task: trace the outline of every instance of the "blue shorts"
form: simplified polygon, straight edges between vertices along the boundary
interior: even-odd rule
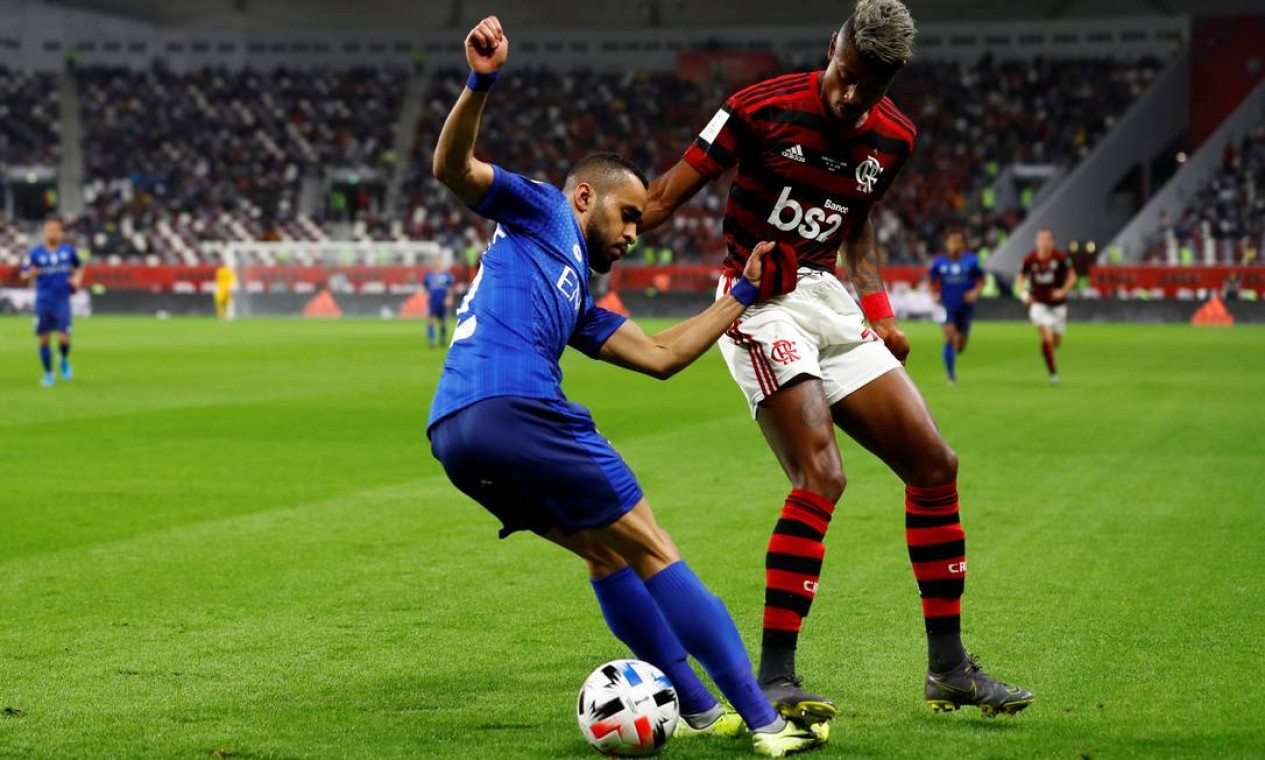
[[[965,335],[969,334],[974,314],[974,304],[964,303],[950,309],[946,308],[944,321],[942,324],[953,324],[959,333]]]
[[[446,304],[444,299],[436,299],[432,297],[428,301],[429,316],[439,318],[443,318],[447,316]]]
[[[70,333],[72,323],[72,311],[69,301],[48,306],[37,304],[35,311],[36,318],[35,331],[36,335],[43,335],[53,332]]]
[[[455,486],[483,506],[505,525],[498,534],[503,538],[516,531],[528,529],[541,535],[557,527],[566,533],[611,525],[642,500],[642,491],[629,467],[608,441],[598,433],[586,408],[566,401],[508,396],[485,399],[436,422],[429,430],[432,451]]]

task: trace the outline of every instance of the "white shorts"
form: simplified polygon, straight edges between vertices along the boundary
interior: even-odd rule
[[[1058,305],[1052,305],[1036,302],[1029,305],[1029,319],[1036,327],[1048,327],[1055,333],[1061,336],[1066,332],[1068,308],[1066,304]]]
[[[785,384],[802,374],[822,379],[827,400],[831,405],[886,373],[901,366],[879,337],[865,325],[860,308],[834,274],[801,267],[797,288],[790,293],[751,307],[718,342],[730,372],[745,396],[754,417],[759,404]],[[732,275],[722,275],[717,291],[717,299],[728,293]]]

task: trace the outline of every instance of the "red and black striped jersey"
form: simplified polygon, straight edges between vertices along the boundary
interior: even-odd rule
[[[883,197],[913,149],[916,129],[887,97],[871,110],[864,124],[854,129],[841,128],[827,116],[819,90],[820,71],[779,76],[744,89],[730,97],[684,153],[684,161],[710,180],[736,164],[737,171],[729,193],[723,226],[728,252],[726,267],[739,272],[755,245],[764,239],[794,245],[800,265],[834,271],[839,245],[853,225],[866,219],[870,207]]]
[[[1043,259],[1033,250],[1023,259],[1021,273],[1029,282],[1030,294],[1034,302],[1052,305],[1061,305],[1067,303],[1066,296],[1057,300],[1053,293],[1063,287],[1071,270],[1068,255],[1061,251],[1053,251],[1050,256]]]

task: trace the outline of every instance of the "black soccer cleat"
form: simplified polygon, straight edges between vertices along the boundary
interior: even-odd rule
[[[779,713],[786,718],[809,726],[831,720],[837,715],[838,709],[833,701],[825,697],[806,692],[802,687],[802,679],[798,676],[783,676],[759,682],[759,685],[764,695]]]
[[[977,706],[986,717],[992,718],[999,714],[1014,715],[1026,708],[1035,700],[1033,693],[1025,689],[998,681],[982,670],[973,656],[969,655],[961,664],[949,671],[942,673],[928,672],[925,684],[926,701],[933,711],[955,711],[964,706]]]

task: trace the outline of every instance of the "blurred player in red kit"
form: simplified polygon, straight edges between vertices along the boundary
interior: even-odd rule
[[[1023,303],[1029,307],[1029,318],[1040,334],[1043,354],[1051,385],[1058,385],[1059,381],[1055,359],[1055,350],[1061,345],[1067,323],[1067,299],[1078,278],[1066,253],[1056,250],[1052,230],[1042,229],[1036,235],[1036,249],[1025,257],[1016,284],[1016,290],[1022,294]]]
[[[957,457],[941,435],[920,394],[902,367],[910,346],[890,307],[880,272],[871,210],[889,189],[913,149],[916,129],[885,94],[913,55],[914,21],[900,0],[859,0],[852,15],[830,39],[826,69],[774,78],[743,89],[726,101],[673,168],[652,182],[641,231],[658,226],[705,185],[736,165],[723,225],[728,252],[718,298],[740,279],[743,263],[759,240],[774,240],[799,263],[779,273],[765,271],[765,286],[784,294],[747,311],[720,341],[723,355],[765,437],[792,483],[768,544],[760,684],[766,695],[787,716],[822,722],[838,714],[833,700],[805,691],[795,665],[799,632],[816,594],[825,551],[824,536],[846,484],[834,425],[879,457],[904,481],[907,546],[922,600],[929,658],[924,697],[935,710],[976,704],[987,714],[1018,712],[1032,702],[1032,692],[993,680],[966,652],[960,638],[960,604],[966,569],[964,533],[958,518]],[[855,302],[833,272],[841,252],[860,300]]]

